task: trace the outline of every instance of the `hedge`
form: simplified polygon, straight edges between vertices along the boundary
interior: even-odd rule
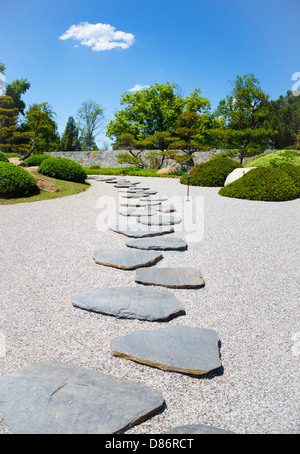
[[[38,191],[35,178],[27,171],[21,167],[13,164],[14,163],[0,161],[0,197],[5,198],[14,198],[27,196],[33,193]]]
[[[82,166],[76,162],[71,160],[67,158],[57,157],[49,157],[49,159],[44,159],[41,163],[38,168],[38,172],[47,176],[63,180],[84,183],[87,177],[86,173]]]

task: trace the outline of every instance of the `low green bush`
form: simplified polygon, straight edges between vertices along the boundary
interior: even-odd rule
[[[87,177],[86,173],[82,166],[76,162],[67,158],[57,157],[49,157],[49,159],[44,159],[39,166],[38,172],[47,176],[63,180],[84,183]]]
[[[25,160],[25,164],[26,162],[27,166],[39,166],[44,159],[47,159],[51,157],[49,155],[41,154],[36,154],[31,156],[26,159]]]
[[[300,153],[296,151],[290,150],[281,150],[269,153],[252,160],[244,166],[246,167],[278,167],[290,165],[295,166],[300,165]]]
[[[193,186],[209,186],[218,187],[223,186],[227,177],[234,169],[239,167],[243,167],[242,165],[231,159],[223,156],[215,157],[211,158],[208,162],[197,164],[192,168],[191,173],[189,184]],[[186,174],[180,178],[180,183],[184,184],[188,184],[188,180]]]
[[[266,167],[259,167],[252,170],[233,182],[220,189],[219,194],[222,196],[245,199],[263,201],[282,201],[291,200],[300,197],[300,174],[298,170],[292,166],[287,167],[276,168]]]
[[[33,193],[38,191],[35,178],[27,171],[21,167],[9,162],[0,161],[0,198],[14,198],[27,196]]]
[[[3,152],[0,151],[0,161],[3,162],[9,162],[6,156]]]

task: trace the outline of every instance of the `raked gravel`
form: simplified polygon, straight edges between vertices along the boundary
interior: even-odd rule
[[[187,235],[181,230],[190,218],[184,210],[185,221],[171,236],[180,236],[188,242],[188,251],[163,251],[164,258],[155,267],[199,267],[205,281],[205,287],[197,290],[170,290],[184,305],[187,314],[171,320],[168,324],[201,327],[217,330],[221,341],[220,349],[223,368],[220,374],[200,378],[164,371],[112,356],[110,350],[110,339],[141,329],[159,329],[165,324],[134,320],[123,320],[74,308],[71,303],[71,296],[91,289],[118,286],[135,286],[135,271],[127,271],[94,264],[93,251],[100,248],[124,249],[129,238],[108,229],[108,225],[116,223],[119,210],[117,188],[103,182],[91,180],[91,186],[85,193],[49,201],[0,206],[0,297],[0,375],[7,374],[29,363],[47,359],[71,363],[153,387],[163,394],[166,404],[165,409],[147,421],[131,429],[127,433],[161,434],[175,426],[200,423],[244,434],[299,433],[299,369],[300,347],[299,300],[299,200],[278,203],[249,201],[218,196],[218,188],[190,187],[190,201],[184,201],[184,206],[189,208],[197,199],[200,218],[196,233]],[[185,199],[187,188],[176,179],[131,177],[130,181],[137,181],[178,202]],[[3,416],[0,420],[0,433],[8,433]]]

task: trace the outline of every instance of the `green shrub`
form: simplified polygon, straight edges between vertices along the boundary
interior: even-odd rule
[[[295,166],[300,165],[300,153],[296,151],[290,150],[282,150],[269,153],[252,160],[244,166],[247,167],[278,167],[290,165]]]
[[[12,153],[4,152],[6,153],[2,153],[8,158],[16,158],[14,157],[22,158],[22,155],[16,153]]]
[[[49,155],[41,154],[37,154],[31,156],[26,159],[25,160],[25,164],[26,162],[27,166],[39,166],[44,159],[50,158],[50,156]]]
[[[63,180],[84,183],[87,177],[86,173],[82,166],[76,162],[67,158],[55,157],[49,157],[49,159],[44,159],[41,163],[38,169],[38,172],[47,176]]]
[[[223,186],[227,177],[235,168],[242,167],[242,165],[231,159],[223,156],[216,157],[212,158],[207,162],[195,165],[191,170],[190,185],[195,186],[209,186],[218,187]],[[180,182],[183,184],[187,184],[188,182],[186,175],[181,177]]]
[[[3,152],[0,151],[0,161],[3,162],[9,162],[6,156]]]
[[[11,198],[22,197],[30,195],[30,194],[38,191],[35,178],[27,171],[21,167],[9,162],[4,162],[0,161],[0,197],[5,198]]]
[[[245,199],[263,201],[284,201],[294,199],[300,196],[300,178],[299,171],[288,167],[286,168],[267,168],[259,167],[252,170],[230,184],[220,189],[219,194],[222,196]]]

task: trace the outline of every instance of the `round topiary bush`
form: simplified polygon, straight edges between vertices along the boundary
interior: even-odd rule
[[[6,156],[3,152],[0,151],[0,161],[3,162],[9,162],[8,158]]]
[[[240,167],[244,167],[232,159],[222,156],[212,158],[207,162],[195,165],[191,170],[190,185],[195,186],[210,186],[217,187],[224,186],[224,183],[227,177],[234,169]],[[186,175],[181,177],[180,182],[183,184],[187,184],[188,182]]]
[[[26,162],[27,166],[39,166],[44,159],[47,159],[51,157],[49,155],[41,154],[37,154],[31,156],[26,159],[25,160],[25,164]]]
[[[67,158],[55,157],[49,157],[49,159],[44,159],[41,163],[38,169],[38,172],[47,176],[63,180],[84,183],[87,177],[87,175],[85,171],[81,165]]]
[[[9,162],[4,162],[0,161],[0,197],[5,198],[11,198],[22,197],[27,196],[33,193],[38,191],[35,178],[27,171],[21,167]]]
[[[283,201],[295,199],[300,196],[300,178],[299,173],[296,169],[282,168],[256,168],[247,173],[240,178],[220,189],[219,194],[222,196],[245,199],[263,201]]]

